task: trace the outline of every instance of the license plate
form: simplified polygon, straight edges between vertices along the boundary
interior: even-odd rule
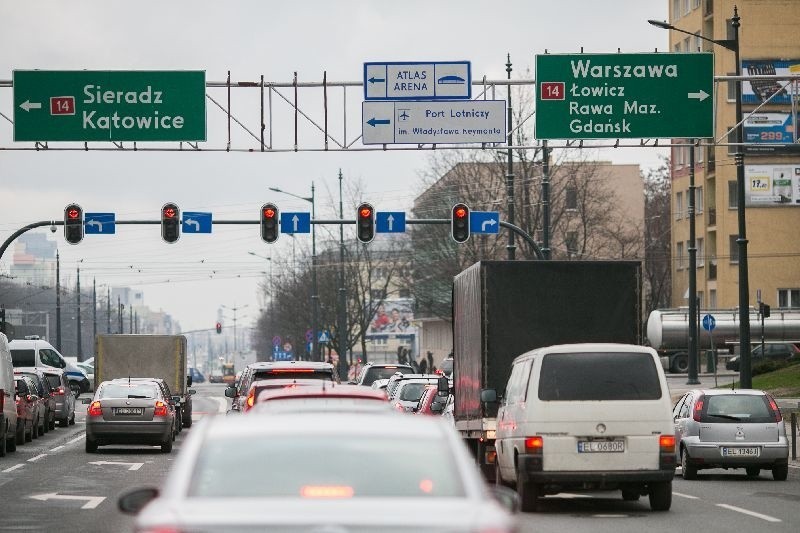
[[[142,415],[145,409],[141,408],[125,407],[120,408],[115,408],[114,413],[118,415]]]
[[[722,447],[721,451],[722,457],[759,457],[760,453],[760,447]]]
[[[624,452],[624,440],[594,440],[592,441],[578,441],[578,453],[611,453]]]

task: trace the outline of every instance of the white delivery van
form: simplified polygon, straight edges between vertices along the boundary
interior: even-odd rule
[[[652,510],[668,510],[671,505],[672,490],[671,485],[676,466],[675,437],[671,414],[671,402],[664,373],[657,354],[652,348],[626,344],[575,344],[540,348],[517,357],[513,363],[510,377],[498,411],[496,439],[496,471],[498,482],[516,487],[524,510],[535,511],[544,495],[569,491],[592,490],[621,490],[624,500],[636,500],[648,494]],[[497,401],[496,391],[482,391],[483,401]]]
[[[5,456],[7,451],[15,451],[17,442],[17,422],[16,389],[11,355],[7,338],[4,334],[0,332],[0,457]]]
[[[29,336],[24,339],[15,339],[9,342],[9,346],[14,367],[51,367],[63,369],[67,375],[71,391],[76,397],[90,389],[90,383],[85,373],[76,366],[66,361],[64,357],[48,342],[36,336]]]

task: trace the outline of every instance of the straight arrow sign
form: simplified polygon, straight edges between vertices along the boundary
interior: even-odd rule
[[[701,102],[706,99],[710,95],[701,89],[699,92],[691,92],[687,93],[687,97],[691,99],[696,99]]]
[[[86,503],[80,508],[85,509],[93,509],[99,506],[107,497],[84,496],[76,495],[69,495],[54,493],[46,493],[44,494],[31,495],[29,498],[41,501],[56,500],[86,500]]]
[[[145,463],[130,463],[126,462],[104,461],[95,461],[87,463],[89,464],[101,466],[104,465],[116,465],[129,466],[128,470],[133,471],[139,470],[143,465]]]

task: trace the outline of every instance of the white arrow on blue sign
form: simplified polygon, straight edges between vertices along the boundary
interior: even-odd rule
[[[182,212],[182,233],[192,233],[196,234],[201,233],[205,233],[210,234],[212,231],[212,212]]]
[[[376,212],[376,233],[401,233],[405,232],[405,212]]]
[[[85,213],[84,222],[85,234],[115,234],[115,213]]]
[[[715,319],[712,315],[708,314],[703,316],[702,323],[702,328],[708,331],[712,331],[715,327]]]
[[[280,229],[281,233],[291,234],[300,233],[311,233],[311,223],[310,225],[311,216],[309,212],[282,212],[280,219]]]
[[[499,212],[488,212],[472,211],[470,214],[470,233],[477,234],[495,234],[499,233]]]

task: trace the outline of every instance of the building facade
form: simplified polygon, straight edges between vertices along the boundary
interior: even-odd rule
[[[751,306],[757,305],[758,297],[774,308],[800,307],[800,165],[800,147],[797,143],[797,86],[787,80],[750,80],[742,82],[742,108],[744,120],[745,199],[738,198],[735,159],[735,131],[731,133],[736,123],[734,82],[715,82],[715,144],[708,138],[695,146],[695,209],[697,269],[697,296],[701,308],[731,309],[739,305],[737,202],[745,201],[748,246],[749,300]],[[742,75],[800,73],[800,42],[797,38],[797,29],[800,25],[800,2],[783,0],[669,0],[671,25],[694,35],[669,31],[670,51],[682,53],[713,52],[715,76],[732,75],[736,70],[734,52],[698,37],[719,40],[732,38],[730,23],[736,4],[740,18],[739,41]],[[672,147],[672,200],[673,306],[688,306],[689,250],[689,184],[691,143],[683,147]]]

